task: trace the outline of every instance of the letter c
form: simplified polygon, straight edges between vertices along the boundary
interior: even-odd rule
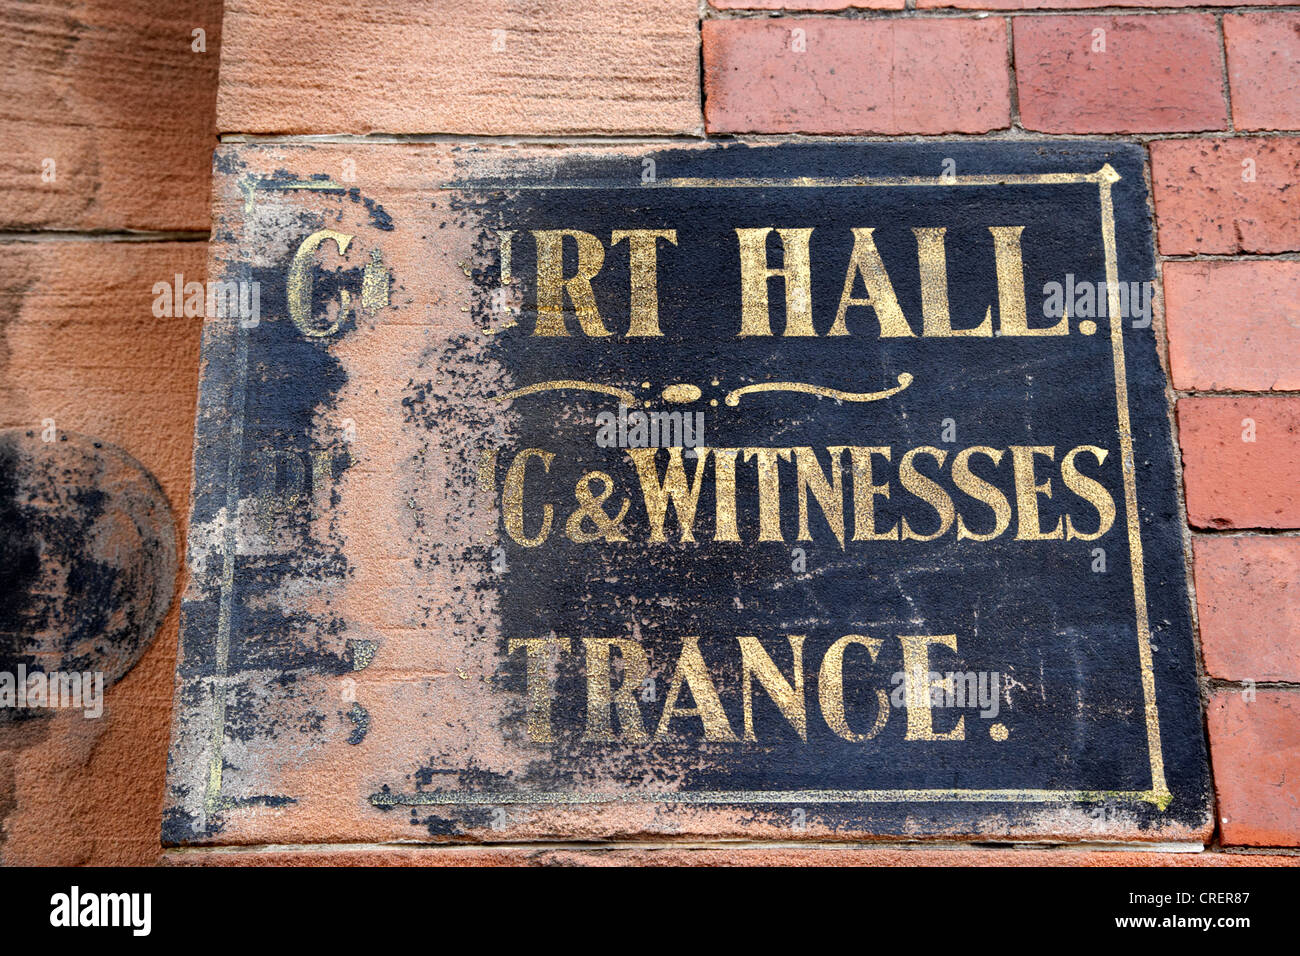
[[[340,255],[344,255],[353,237],[324,228],[308,236],[300,245],[294,255],[287,275],[286,286],[288,306],[291,319],[302,334],[311,337],[324,337],[336,333],[350,305],[350,293],[342,292],[343,303],[337,320],[327,329],[314,329],[311,324],[311,304],[313,288],[312,270],[317,249],[327,240],[334,240]]]
[[[529,458],[536,457],[540,458],[547,474],[555,454],[536,448],[528,448],[520,451],[513,460],[505,478],[502,496],[502,510],[504,527],[514,541],[524,547],[535,547],[543,543],[550,533],[553,517],[553,507],[549,503],[544,505],[542,525],[537,535],[529,538],[524,530],[523,505],[525,471]]]

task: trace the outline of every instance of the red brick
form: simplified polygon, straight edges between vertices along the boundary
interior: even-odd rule
[[[836,11],[850,9],[879,9],[900,10],[905,8],[905,0],[710,0],[710,5],[717,9],[825,11]]]
[[[1239,130],[1300,130],[1300,12],[1279,12],[1264,14],[1229,15],[1224,17],[1224,32],[1227,54],[1234,125]]]
[[[1254,700],[1247,700],[1241,690],[1216,690],[1209,706],[1208,721],[1216,790],[1218,795],[1221,839],[1225,845],[1276,846],[1300,846],[1300,763],[1300,693],[1289,690],[1259,690]]]
[[[1245,528],[1300,528],[1300,396],[1263,396],[1259,397],[1191,397],[1178,400],[1177,411],[1189,524],[1195,527],[1214,529]],[[1244,441],[1243,435],[1252,421],[1255,441]]]
[[[1300,217],[1297,213],[1296,183],[1300,181],[1300,137],[1247,137],[1157,141],[1151,144],[1152,170],[1160,252],[1169,255],[1194,254],[1278,253],[1300,250]],[[1243,178],[1253,171],[1253,182]]]
[[[1216,21],[1210,14],[1178,14],[1163,16],[1020,17],[1014,20],[1014,54],[1022,124],[1028,129],[1056,133],[1113,133],[1218,130],[1227,127],[1227,109],[1221,85],[1221,53]],[[1104,30],[1105,52],[1093,52],[1095,30]]]
[[[1198,0],[1193,4],[1186,0],[917,0],[916,7],[920,9],[949,8],[983,10],[1036,10],[1083,9],[1103,7],[1112,8],[1161,8],[1194,6],[1223,7],[1257,6],[1266,7],[1292,4],[1294,0]],[[804,2],[799,5],[805,8]]]
[[[1194,541],[1195,584],[1202,646],[1206,669],[1210,676],[1230,680],[1279,681],[1300,682],[1300,537],[1231,537],[1203,536]]]
[[[1170,359],[1174,388],[1192,390],[1300,390],[1300,261],[1219,261],[1167,262],[1164,267],[1164,295]]]
[[[809,19],[707,20],[703,25],[706,127],[712,132],[932,134],[947,133],[980,133],[1010,125],[1010,97],[1004,22],[1000,19],[855,20],[815,18]],[[805,31],[806,52],[792,50],[795,29]]]

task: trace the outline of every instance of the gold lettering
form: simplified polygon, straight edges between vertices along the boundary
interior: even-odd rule
[[[294,255],[286,278],[286,292],[290,316],[294,324],[302,334],[311,337],[324,337],[334,334],[345,319],[350,305],[350,294],[345,289],[341,293],[341,305],[336,320],[326,329],[313,328],[311,306],[314,284],[312,271],[315,263],[315,254],[320,245],[326,241],[334,241],[341,256],[345,254],[353,236],[324,229],[313,233],[303,240]]]
[[[977,327],[955,329],[951,326],[947,282],[946,255],[944,240],[946,227],[931,228],[912,228],[918,248],[923,324],[923,335],[930,337],[975,336],[992,337],[991,314]]]
[[[1018,527],[1017,540],[1053,540],[1062,538],[1062,523],[1059,518],[1053,530],[1045,535],[1041,530],[1038,503],[1038,494],[1052,498],[1050,479],[1037,485],[1034,470],[1034,455],[1040,455],[1054,461],[1054,446],[1011,446],[1018,512]]]
[[[537,248],[537,317],[534,336],[565,336],[570,334],[563,311],[564,294],[568,294],[583,332],[588,336],[599,337],[611,334],[600,317],[590,280],[603,268],[604,248],[597,236],[578,230],[533,230]],[[577,244],[578,260],[575,275],[566,279],[563,275],[563,241],[565,237],[573,238]]]
[[[946,647],[955,653],[957,649],[956,634],[935,636],[923,635],[899,635],[903,653],[903,669],[906,691],[907,725],[905,739],[927,741],[964,740],[964,716],[960,717],[952,730],[945,733],[936,733],[933,728],[933,717],[931,707],[931,691],[936,686],[943,686],[930,678],[929,647],[934,644]]]
[[[633,230],[614,230],[611,235],[611,248],[626,238],[629,242],[631,300],[628,336],[659,336],[663,334],[659,326],[657,284],[657,239],[664,239],[676,246],[677,240],[676,230],[658,230],[637,229]]]
[[[767,236],[773,231],[771,227],[761,228],[737,228],[741,271],[742,310],[740,336],[772,336],[769,311],[768,280],[776,276],[784,279],[786,295],[786,320],[783,334],[787,336],[814,336],[811,306],[811,270],[809,245],[812,228],[776,229],[784,248],[783,268],[768,268]]]
[[[899,540],[899,533],[897,525],[885,532],[878,533],[875,529],[875,517],[874,500],[875,496],[890,497],[889,483],[878,485],[872,483],[871,455],[877,454],[889,462],[892,450],[888,447],[871,447],[849,446],[853,479],[854,523],[853,541]]]
[[[528,460],[533,457],[541,458],[544,469],[547,473],[555,454],[539,449],[529,448],[521,451],[516,455],[509,468],[503,485],[502,508],[504,526],[514,541],[524,547],[536,547],[543,543],[549,535],[553,517],[552,504],[544,504],[542,525],[537,535],[529,538],[524,530],[523,505],[525,472]]]
[[[705,739],[709,741],[737,742],[698,647],[699,637],[683,637],[683,647],[666,697],[663,711],[655,735],[656,740],[667,737],[672,717],[677,716],[699,716],[703,726]],[[694,708],[678,708],[677,703],[683,683],[687,685],[696,705]]]
[[[937,530],[927,535],[917,534],[910,526],[905,516],[902,520],[902,540],[932,541],[949,531],[955,514],[953,503],[946,491],[931,479],[917,471],[913,463],[915,456],[922,454],[934,457],[941,468],[946,457],[946,452],[935,447],[923,446],[907,451],[900,462],[899,471],[900,484],[907,490],[930,505],[940,517],[940,524]]]
[[[847,335],[846,315],[848,308],[855,306],[872,307],[880,324],[880,337],[909,337],[915,334],[902,314],[894,290],[872,236],[873,228],[853,228],[854,244],[835,321],[827,335]],[[852,296],[854,284],[859,275],[869,295],[863,300]]]
[[[856,634],[848,634],[838,639],[827,651],[823,658],[818,677],[818,698],[823,717],[829,727],[841,738],[853,742],[859,742],[875,738],[886,725],[889,714],[889,699],[884,690],[877,689],[877,713],[875,723],[867,732],[860,734],[855,732],[848,726],[844,707],[843,684],[843,659],[848,646],[855,644],[866,647],[873,664],[883,643],[878,639]]]
[[[575,487],[575,500],[579,503],[566,522],[565,533],[575,543],[585,544],[602,539],[607,542],[628,540],[621,526],[631,504],[630,499],[623,497],[618,515],[612,516],[605,511],[605,504],[612,496],[615,486],[613,479],[606,473],[599,471],[588,471],[580,478]],[[593,493],[592,484],[599,484],[601,490]],[[591,523],[592,529],[587,531],[586,523]]]
[[[681,541],[694,542],[693,525],[703,482],[703,477],[709,449],[698,448],[694,478],[691,487],[687,488],[682,449],[676,446],[668,448],[668,462],[662,483],[658,477],[656,462],[658,448],[626,449],[633,462],[639,477],[651,528],[650,543],[661,543],[665,541],[664,527],[668,503],[672,501],[681,529]]]
[[[515,230],[498,230],[497,234],[499,243],[499,265],[500,285],[505,286],[512,284],[512,241]]]
[[[752,682],[755,676],[783,715],[803,740],[807,741],[807,728],[802,650],[806,635],[787,635],[791,648],[793,664],[793,686],[785,678],[756,637],[752,636],[737,637],[741,649],[742,669],[744,741],[756,741],[753,725]]]
[[[778,459],[789,462],[791,458],[791,448],[744,448],[743,459],[747,464],[751,459],[757,458],[759,508],[759,541],[783,541],[780,520],[779,472]]]
[[[1095,457],[1099,464],[1103,464],[1108,454],[1107,450],[1091,445],[1084,445],[1072,448],[1062,460],[1061,473],[1063,482],[1070,491],[1092,504],[1099,514],[1099,526],[1097,531],[1089,534],[1077,530],[1068,514],[1065,518],[1066,540],[1078,540],[1091,541],[1100,538],[1112,527],[1116,514],[1114,500],[1104,486],[1094,479],[1079,472],[1074,462],[1075,457],[1081,452],[1087,452]]]
[[[999,334],[1014,336],[1068,335],[1068,320],[1064,315],[1056,325],[1049,327],[1029,327],[1027,321],[1021,242],[1024,226],[993,226],[988,228],[993,235],[998,291],[999,315]],[[992,309],[991,305],[986,316],[987,322]]]
[[[985,446],[974,446],[961,451],[955,456],[952,466],[952,477],[955,486],[969,496],[985,503],[992,509],[995,519],[994,530],[985,534],[971,532],[960,513],[957,518],[957,540],[989,541],[1001,535],[1009,526],[1012,514],[1009,501],[1000,489],[970,472],[969,459],[974,454],[981,454],[991,458],[996,467],[1004,455],[1003,451]]]
[[[552,655],[552,647],[567,653],[571,648],[571,642],[567,639],[548,637],[542,638],[513,639],[508,640],[508,653],[513,654],[520,646],[526,650],[526,684],[528,699],[528,718],[527,725],[529,737],[533,742],[546,743],[554,742],[551,721],[551,679],[549,663]]]
[[[845,446],[832,446],[827,449],[831,459],[831,478],[828,482],[820,467],[813,449],[809,447],[797,447],[793,449],[796,463],[799,518],[798,540],[812,541],[808,519],[808,495],[810,491],[820,506],[829,525],[843,549],[845,545],[844,515],[841,458]]]
[[[736,499],[736,459],[740,449],[713,449],[713,455],[715,474],[715,541],[740,542],[737,524]]]
[[[649,740],[634,692],[648,678],[647,654],[638,642],[626,638],[583,638],[586,649],[586,662],[588,697],[586,730],[583,740],[589,742],[613,742],[620,739],[612,732],[611,705],[617,706],[622,740],[639,743]],[[623,679],[617,691],[612,691],[611,664],[610,658],[612,649],[617,649],[623,661]]]

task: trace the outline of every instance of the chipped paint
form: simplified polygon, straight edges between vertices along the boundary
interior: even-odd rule
[[[812,838],[873,835],[994,839],[1195,839],[1208,828],[1208,793],[1160,370],[1150,330],[1072,339],[1073,354],[1023,340],[862,344],[823,337],[734,339],[739,290],[732,261],[692,259],[740,226],[877,224],[1006,226],[1006,216],[1052,233],[1024,250],[1030,288],[1057,273],[1152,275],[1139,155],[1124,145],[867,147],[669,150],[655,155],[659,181],[641,184],[639,154],[618,147],[575,157],[555,150],[394,145],[371,148],[370,179],[345,188],[333,179],[343,146],[230,146],[219,151],[214,274],[263,282],[263,323],[250,329],[212,319],[206,327],[184,626],[164,840],[170,844],[584,838],[661,834],[787,836],[793,823]],[[644,507],[628,509],[624,543],[617,501],[638,498],[626,460],[593,441],[595,416],[623,396],[705,408],[712,447],[941,444],[941,420],[955,415],[969,445],[1107,443],[1114,453],[1104,481],[1119,510],[1108,577],[1088,572],[1088,543],[908,543],[908,553],[837,542],[820,523],[809,541],[761,544],[713,540],[712,507],[699,541],[648,544]],[[659,249],[664,340],[535,338],[536,270],[528,242],[512,243],[510,276],[501,275],[504,235],[534,229],[668,228],[678,228],[677,244]],[[1007,675],[998,733],[970,712],[964,741],[904,739],[905,713],[893,712],[878,739],[847,740],[817,708],[817,664],[841,634],[879,637],[871,656],[858,644],[843,700],[857,726],[903,661],[898,635],[958,633],[963,666]],[[754,741],[703,740],[687,711],[656,733],[687,635],[700,635],[703,666],[737,737],[743,672],[733,641],[758,634],[783,675],[793,668],[785,634],[806,634],[809,724],[805,743],[762,690],[755,691]],[[632,639],[647,649],[646,739],[589,740],[584,638]],[[501,527],[510,464],[523,447],[559,452],[543,469],[554,514],[548,543],[524,547]],[[521,639],[569,640],[550,663],[555,689],[548,730],[539,722]],[[1000,294],[993,274],[953,259],[950,299],[963,324]],[[308,321],[290,321],[285,275],[305,239],[324,230],[343,239],[314,246]],[[966,192],[952,199],[933,172],[940,156],[957,155]],[[1139,499],[1118,466],[1126,415],[1137,456]],[[630,281],[611,244],[599,295]],[[917,275],[890,261],[899,297],[915,308]],[[813,287],[817,301],[839,299],[843,266]],[[602,481],[581,488],[586,471],[618,475],[606,514]],[[541,502],[530,499],[526,533],[540,535]],[[606,308],[613,328],[628,328],[627,303]],[[1114,368],[1122,370],[1130,398],[1117,410]],[[796,542],[808,567],[791,568]]]

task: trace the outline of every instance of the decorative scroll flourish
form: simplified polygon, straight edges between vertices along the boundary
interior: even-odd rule
[[[724,399],[726,406],[736,407],[743,395],[762,392],[795,392],[831,398],[837,401],[870,402],[887,399],[907,388],[913,381],[913,376],[905,371],[897,376],[898,386],[874,392],[852,392],[800,382],[774,382],[746,385],[729,392]],[[578,380],[550,380],[518,388],[499,397],[497,401],[505,401],[545,392],[563,390],[582,390],[613,396],[629,407],[638,403],[637,397],[630,391],[614,386]],[[663,389],[663,398],[669,402],[690,404],[701,396],[701,390],[696,386],[679,383]]]
[[[737,406],[742,396],[747,394],[772,391],[797,392],[832,398],[838,401],[861,402],[872,402],[889,398],[907,388],[913,382],[913,375],[905,372],[897,376],[898,386],[889,389],[873,392],[851,392],[799,382],[780,382],[760,383],[744,386],[728,393],[723,401],[729,406]]]
[[[614,396],[628,406],[636,404],[637,400],[634,394],[622,388],[577,380],[552,380],[518,388],[499,397],[499,401],[510,400],[542,392],[566,389],[574,389],[595,392]]]

